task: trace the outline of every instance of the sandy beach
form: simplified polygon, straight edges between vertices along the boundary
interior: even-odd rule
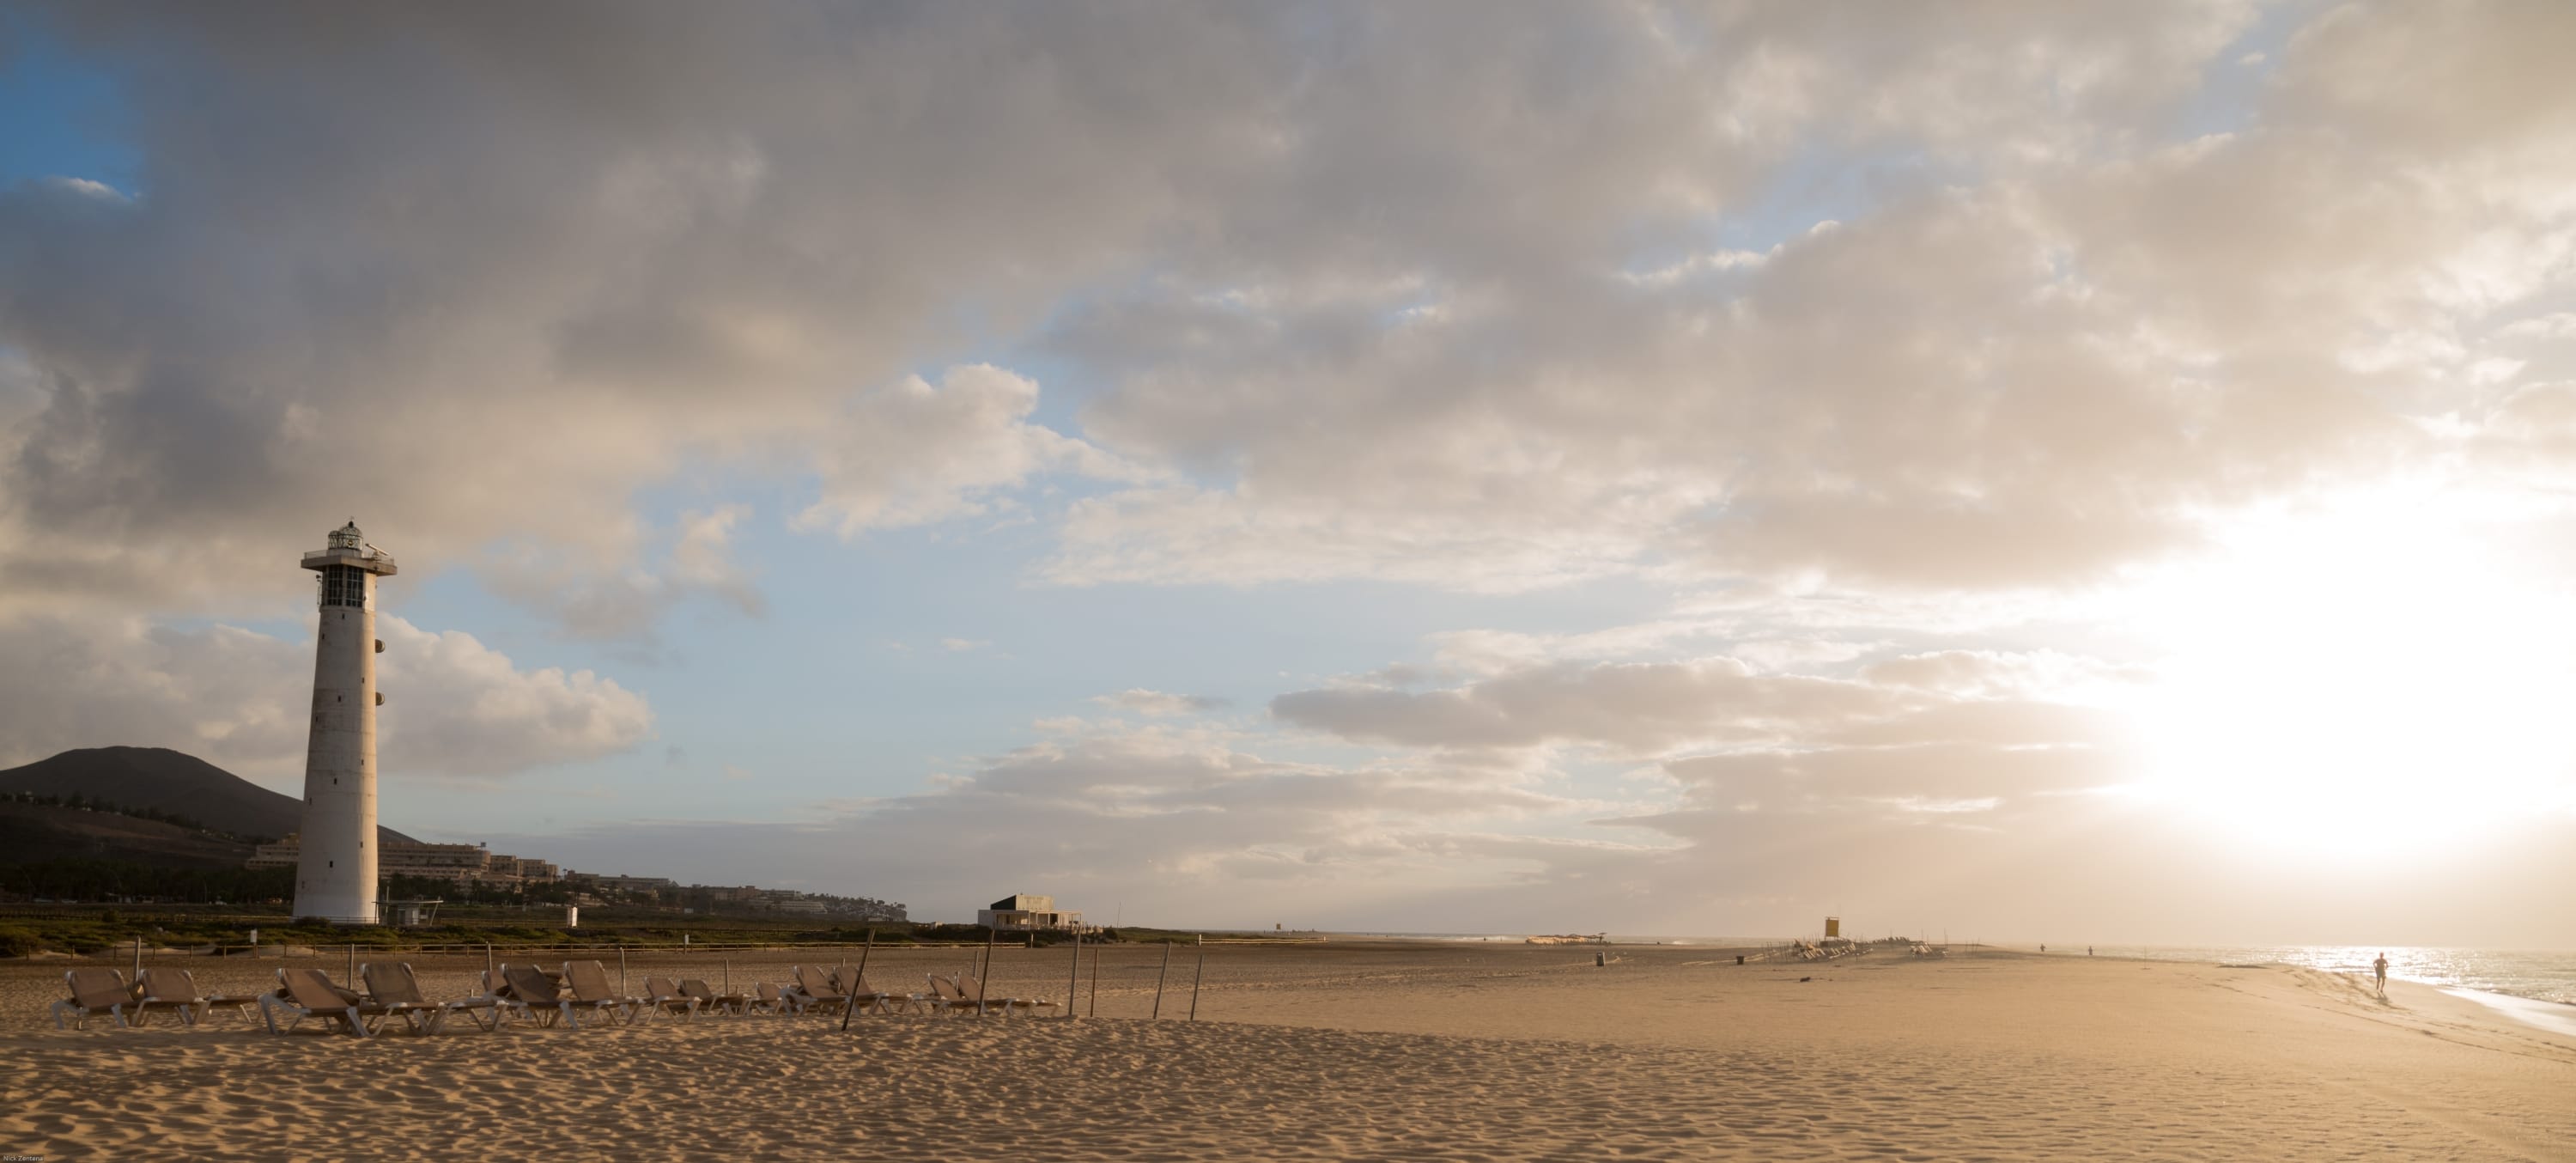
[[[1209,947],[1197,1022],[1185,1016],[1195,950],[1178,949],[1160,1022],[1147,1021],[1162,949],[1113,946],[1102,960],[1096,1019],[865,1017],[723,1018],[574,1031],[525,1028],[362,1039],[308,1032],[278,1038],[228,1015],[196,1027],[54,1032],[44,1016],[66,962],[14,963],[0,970],[1,1152],[57,1158],[713,1158],[1520,1159],[2576,1158],[2576,1040],[2430,988],[2397,982],[2384,1003],[2353,980],[2310,971],[1963,951],[1941,960],[1882,953],[1833,963],[1734,963],[1732,954],[1682,947],[1615,947],[1605,968],[1585,949],[1419,943]],[[1070,962],[1063,950],[1000,950],[994,992],[1062,1000]],[[963,950],[877,950],[868,974],[883,989],[918,989],[924,972],[962,966]],[[173,958],[209,989],[256,987],[281,963]],[[720,977],[723,961],[704,954],[631,958],[627,972]],[[462,995],[477,962],[416,962],[433,996]],[[784,979],[787,956],[735,954],[733,982]],[[308,961],[339,977],[343,961],[328,954]]]

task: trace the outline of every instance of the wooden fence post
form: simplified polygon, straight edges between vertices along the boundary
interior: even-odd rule
[[[1196,973],[1194,973],[1193,990],[1188,1020],[1195,1021],[1195,1012],[1204,971],[1204,935],[1200,933],[1197,937],[1198,952]]]
[[[978,986],[976,1000],[978,1016],[982,1015],[986,1012],[985,1003],[986,992],[989,986],[990,967],[998,929],[998,925],[988,927],[988,938],[985,950],[982,969],[977,978]]]
[[[1158,1020],[1160,1004],[1164,994],[1164,984],[1167,978],[1172,945],[1166,942],[1161,971],[1158,975],[1157,990],[1149,1020]]]
[[[1069,975],[1067,997],[1064,1003],[1063,1015],[1068,1019],[1077,1016],[1074,1006],[1075,992],[1078,987],[1081,956],[1081,931],[1076,927],[1074,936],[1072,961]]]

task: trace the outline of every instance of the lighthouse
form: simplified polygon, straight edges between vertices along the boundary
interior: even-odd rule
[[[294,908],[296,917],[321,917],[340,924],[377,924],[378,869],[375,708],[383,702],[375,682],[375,656],[384,646],[374,633],[374,580],[397,573],[394,558],[369,544],[353,521],[328,535],[327,548],[304,554],[301,567],[318,572],[319,607],[314,688]]]

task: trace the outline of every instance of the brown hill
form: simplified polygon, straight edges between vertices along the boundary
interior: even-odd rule
[[[119,746],[68,751],[38,762],[0,772],[0,792],[67,798],[77,795],[90,802],[157,811],[244,838],[280,838],[300,829],[302,801],[255,785],[198,758],[168,749]],[[72,820],[58,825],[97,841],[103,822]],[[379,842],[413,842],[409,836],[379,827]],[[42,860],[0,846],[0,861]],[[108,858],[142,859],[108,852]],[[106,813],[74,813],[109,818]]]

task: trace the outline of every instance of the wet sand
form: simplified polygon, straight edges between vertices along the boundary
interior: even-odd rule
[[[2576,1040],[2434,989],[2398,983],[2384,1002],[2353,980],[2308,971],[1987,953],[1926,960],[1890,952],[1830,963],[1735,963],[1710,949],[1620,947],[1597,969],[1589,949],[1389,943],[1210,947],[1196,1023],[1186,1021],[1195,950],[1175,954],[1161,1022],[1148,1021],[1162,949],[1112,946],[1102,960],[1096,1019],[880,1017],[713,1018],[577,1031],[525,1028],[366,1039],[307,1032],[280,1038],[223,1014],[200,1026],[54,1033],[44,1016],[65,962],[0,966],[0,1152],[67,1158],[713,1158],[1534,1159],[2576,1158]],[[999,951],[993,993],[1064,999],[1069,949]],[[967,950],[877,951],[868,974],[882,989],[919,990],[924,972],[960,968]],[[257,987],[282,963],[170,958],[210,989]],[[415,960],[432,996],[462,996],[480,959]],[[649,972],[722,980],[719,956],[631,958],[632,984]],[[733,984],[787,978],[785,955],[733,956]],[[299,960],[341,977],[342,958]],[[1089,1010],[1089,966],[1076,1005]]]

